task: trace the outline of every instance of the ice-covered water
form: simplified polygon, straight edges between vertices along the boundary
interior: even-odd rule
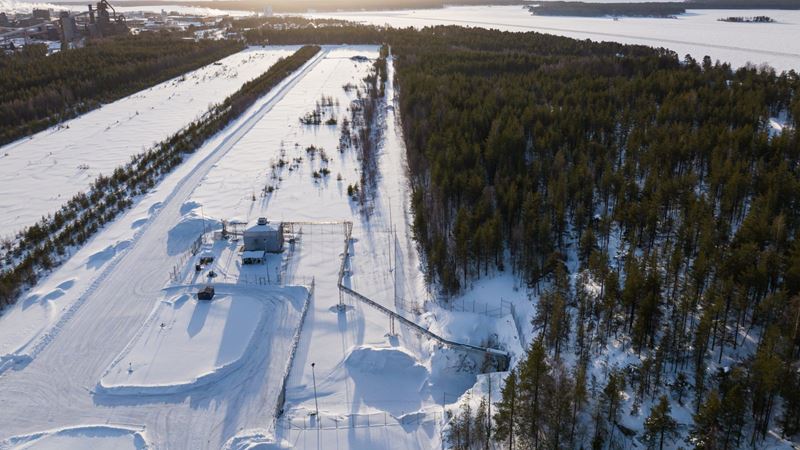
[[[396,27],[422,27],[440,24],[447,24],[498,29],[506,31],[534,31],[584,39],[619,42],[669,48],[682,57],[688,53],[699,60],[707,55],[738,67],[748,63],[759,64],[766,63],[779,70],[800,70],[800,11],[770,10],[691,10],[675,19],[647,18],[621,18],[617,20],[606,18],[534,16],[521,6],[471,6],[424,10],[373,11],[306,14],[313,18],[327,17],[378,25],[390,25]],[[777,21],[769,24],[720,22],[716,19],[732,16],[751,16],[766,15]]]

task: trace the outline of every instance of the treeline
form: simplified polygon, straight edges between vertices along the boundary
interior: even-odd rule
[[[737,23],[773,23],[775,20],[768,16],[756,16],[752,17],[734,16],[718,19],[718,21]]]
[[[692,442],[711,442],[704,449],[740,442],[758,446],[775,426],[788,437],[800,432],[800,328],[800,134],[800,77],[794,72],[782,73],[696,60],[663,50],[538,35],[440,27],[390,34],[401,95],[400,104],[412,178],[415,235],[424,250],[430,279],[447,292],[457,292],[479,276],[499,270],[512,270],[539,294],[533,328],[548,353],[550,367],[557,367],[569,351],[583,362],[604,354],[613,340],[641,357],[640,363],[624,367],[624,383],[635,395],[634,406],[656,401],[662,394],[691,402],[695,412]],[[620,425],[605,405],[603,423],[592,425],[586,445],[622,437]],[[781,134],[771,130],[768,118],[785,114],[790,122]],[[587,414],[610,401],[596,395],[583,411]],[[563,436],[561,427],[535,425]],[[519,384],[533,381],[519,369]],[[545,439],[533,429],[527,439]]]
[[[251,16],[249,17],[237,18],[230,20],[230,26],[233,31],[245,31],[258,28],[265,28],[277,30],[286,30],[302,28],[314,28],[337,27],[357,25],[354,23],[336,19],[320,18],[311,19],[300,16],[275,16],[271,17],[259,16]]]
[[[262,75],[246,83],[237,91],[220,104],[214,105],[201,117],[174,135],[141,154],[134,156],[130,163],[116,169],[111,176],[99,176],[87,193],[78,194],[53,215],[24,230],[11,247],[4,250],[0,276],[0,307],[12,304],[24,287],[34,285],[42,274],[59,264],[70,247],[80,246],[100,228],[130,206],[135,196],[145,193],[183,160],[184,155],[192,153],[202,146],[205,141],[238,117],[259,98],[308,61],[321,50],[318,46],[305,46],[289,57],[279,60]]]
[[[378,57],[373,64],[372,71],[363,79],[367,91],[364,97],[359,96],[350,106],[351,114],[351,127],[356,136],[353,140],[359,153],[358,157],[361,167],[361,183],[360,195],[361,203],[365,204],[367,199],[374,195],[378,178],[378,144],[382,140],[383,124],[379,121],[382,116],[381,111],[385,104],[385,87],[388,77],[387,66],[388,46],[384,44],[380,48]]]
[[[44,46],[26,46],[23,51],[10,54],[0,53],[0,145],[31,134],[100,106],[207,64],[242,49],[241,43],[224,40],[202,40],[197,42],[163,35],[139,35],[88,41],[84,48],[61,52],[48,56]]]
[[[311,22],[304,19],[292,19],[284,25],[282,18],[276,21],[255,19],[250,21],[236,21],[234,26],[239,26],[244,29],[243,35],[249,45],[280,45],[301,44],[334,45],[349,44],[353,45],[362,44],[380,44],[386,42],[386,31],[380,28],[339,22],[319,22],[315,21]],[[306,25],[301,25],[304,20]]]
[[[587,17],[608,16],[651,17],[671,17],[686,12],[686,4],[681,2],[612,3],[592,3],[569,1],[544,1],[527,8],[535,15],[558,16],[583,16]]]

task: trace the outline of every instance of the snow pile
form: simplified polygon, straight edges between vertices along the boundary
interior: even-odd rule
[[[143,450],[149,448],[142,433],[136,430],[132,429],[102,425],[94,425],[60,429],[10,438],[0,443],[0,449],[9,449],[13,448],[18,450],[29,449],[45,450],[74,449],[113,450]]]
[[[353,396],[355,401],[359,401],[378,410],[385,410],[393,414],[401,414],[408,409],[402,405],[396,406],[390,401],[395,398],[402,399],[409,399],[418,398],[427,380],[429,374],[426,368],[416,362],[415,357],[403,349],[397,348],[381,348],[369,346],[360,346],[352,349],[345,360],[345,366],[348,374],[354,382],[355,391]]]
[[[252,295],[218,293],[212,301],[200,301],[192,294],[185,292],[160,303],[137,337],[125,351],[119,356],[102,377],[98,386],[104,392],[118,394],[158,394],[171,393],[206,384],[223,376],[242,364],[242,360],[256,332],[261,338],[268,334],[266,327],[267,318],[277,312],[272,300],[264,302]]]
[[[182,216],[179,222],[168,231],[167,236],[167,252],[171,255],[177,255],[189,249],[194,241],[200,236],[204,234],[222,228],[221,222],[213,219],[203,217],[199,211],[193,211]]]

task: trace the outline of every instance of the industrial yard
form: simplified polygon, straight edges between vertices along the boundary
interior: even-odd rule
[[[46,46],[49,53],[83,47],[88,39],[98,39],[131,34],[141,34],[163,32],[185,32],[196,38],[220,39],[233,37],[226,29],[232,17],[250,13],[238,11],[229,12],[170,6],[163,8],[132,8],[124,3],[115,5],[106,0],[102,0],[83,7],[75,5],[58,5],[38,4],[26,11],[5,10],[0,9],[0,51],[12,52],[21,50],[27,46],[37,44]]]
[[[446,345],[402,323],[416,325],[427,291],[417,251],[409,232],[409,203],[401,139],[391,103],[395,95],[390,81],[379,117],[383,136],[378,159],[379,178],[370,197],[360,200],[345,189],[362,181],[358,151],[341,146],[340,126],[302,124],[300,120],[322,98],[330,98],[328,113],[341,122],[358,94],[344,85],[360,85],[378,56],[378,46],[330,46],[315,57],[218,134],[82,248],[2,317],[2,401],[0,447],[46,439],[77,444],[98,435],[112,442],[175,448],[242,448],[246,443],[287,442],[298,448],[316,448],[319,442],[348,440],[350,448],[390,447],[400,438],[408,448],[429,448],[441,438],[442,406],[457,404],[462,393],[473,385],[485,362],[484,339],[475,335],[466,351]],[[230,58],[244,63],[238,73],[255,66],[265,71],[274,57],[287,50],[267,48]],[[71,122],[67,133],[93,127],[90,113]],[[175,95],[172,88],[156,88],[142,94],[154,101]],[[113,127],[133,142],[137,125],[132,120]],[[192,96],[204,91],[200,78],[183,95]],[[389,396],[382,387],[388,381],[400,390]],[[118,101],[120,112],[129,108],[132,98]],[[357,433],[334,425],[350,421]],[[49,131],[28,142],[48,139]],[[522,353],[518,343],[511,355]]]

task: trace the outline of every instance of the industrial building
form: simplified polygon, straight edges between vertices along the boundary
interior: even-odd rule
[[[125,18],[122,14],[118,14],[108,0],[101,0],[94,5],[88,5],[87,11],[79,12],[63,10],[58,12],[57,17],[52,17],[49,9],[34,9],[31,14],[15,13],[12,19],[7,13],[0,13],[0,48],[9,51],[34,43],[47,43],[50,51],[67,49],[82,46],[84,38],[99,38],[130,33]],[[50,44],[60,42],[60,46]]]
[[[243,241],[244,243],[242,256],[244,264],[258,264],[264,261],[266,252],[277,253],[283,251],[284,239],[284,228],[282,223],[271,223],[263,217],[258,219],[256,223],[245,229],[243,233]]]

